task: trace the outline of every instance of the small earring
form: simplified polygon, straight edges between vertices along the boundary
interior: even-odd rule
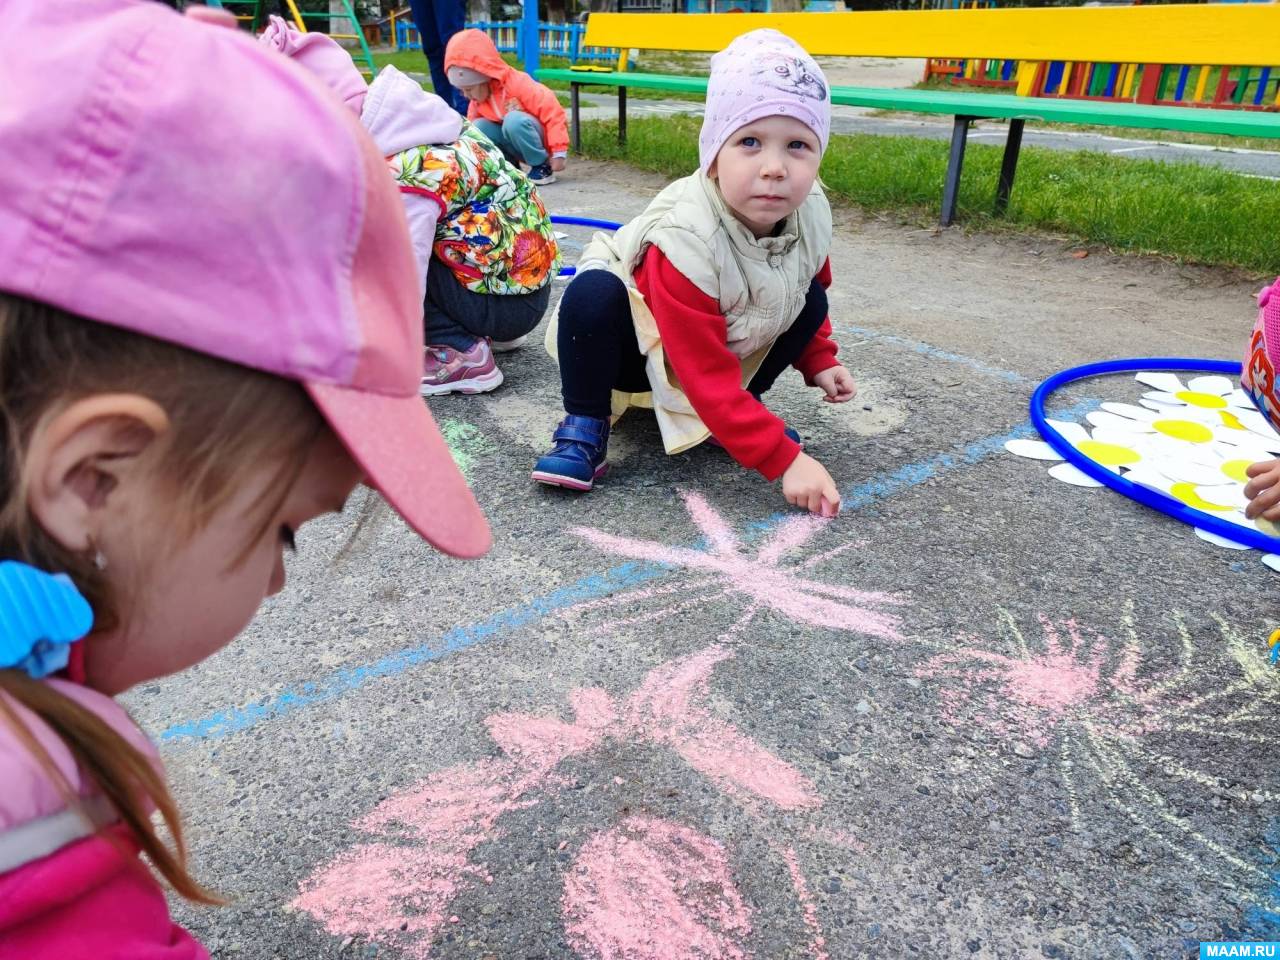
[[[90,537],[89,542],[89,549],[93,552],[92,562],[94,566],[98,571],[102,571],[106,569],[108,564],[107,559],[99,547],[94,542]]]

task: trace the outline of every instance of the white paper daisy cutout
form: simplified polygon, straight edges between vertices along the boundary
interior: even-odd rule
[[[1229,522],[1274,536],[1277,528],[1263,520],[1256,523],[1245,516],[1248,465],[1280,455],[1280,436],[1226,376],[1198,376],[1185,383],[1173,373],[1145,372],[1136,375],[1136,381],[1157,390],[1145,393],[1138,404],[1108,401],[1086,415],[1087,424],[1047,420],[1073,447],[1095,463],[1143,487],[1159,491],[1192,508]],[[1047,442],[1027,439],[1007,441],[1005,448],[1020,457],[1055,462],[1048,472],[1053,478],[1075,487],[1104,486],[1064,460]],[[1232,549],[1251,549],[1197,527],[1195,532],[1202,540]],[[1280,571],[1280,554],[1265,554],[1264,563]]]

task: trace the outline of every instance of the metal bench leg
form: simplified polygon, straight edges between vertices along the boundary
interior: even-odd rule
[[[580,106],[580,99],[579,94],[580,84],[571,82],[571,136],[572,146],[575,153],[581,153]]]
[[[1000,217],[1006,211],[1008,204],[1016,172],[1025,121],[1021,119],[1011,119],[996,192],[995,215]]]
[[[954,120],[948,167],[944,187],[941,216],[941,226],[950,226],[955,217],[960,181],[969,125],[975,119],[969,116],[957,115]]]
[[[618,86],[618,115],[619,119],[618,132],[619,144],[625,144],[626,140],[626,113],[627,95],[625,86]]]

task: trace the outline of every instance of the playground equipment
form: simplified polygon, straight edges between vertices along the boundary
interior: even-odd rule
[[[360,57],[356,58],[357,66],[371,78],[376,75],[377,70],[362,28],[349,0],[340,0],[343,10],[339,12],[329,11],[302,11],[295,0],[284,0],[292,21],[300,32],[307,33],[307,20],[345,21],[350,24],[351,33],[329,32],[329,36],[335,40],[356,40],[360,48]],[[205,0],[208,6],[227,9],[235,15],[237,20],[247,25],[251,32],[257,33],[263,27],[264,13],[262,0]]]
[[[251,32],[256,34],[262,29],[263,9],[262,0],[210,0],[206,0],[207,6],[229,10],[241,24],[247,24]]]
[[[571,64],[600,61],[613,62],[618,58],[618,50],[585,47],[582,42],[586,27],[580,23],[560,24],[538,23],[539,49],[540,54],[568,59]],[[484,21],[468,23],[466,27],[480,30],[488,34],[500,52],[518,54],[524,49],[522,44],[524,25],[522,21]],[[397,50],[417,50],[422,48],[417,29],[410,17],[396,16],[394,27],[394,45]]]
[[[743,32],[764,27],[781,30],[815,55],[974,58],[1010,57],[1023,61],[1018,88],[1029,90],[1039,62],[1205,63],[1218,66],[1265,63],[1275,58],[1275,37],[1280,34],[1280,3],[1259,4],[938,10],[813,14],[670,15],[664,14],[593,14],[584,41],[592,45],[629,49],[717,51]],[[1143,103],[1104,102],[953,91],[832,86],[832,103],[953,116],[950,157],[943,187],[941,223],[946,226],[954,220],[969,125],[978,118],[1008,119],[1009,130],[994,203],[997,215],[1008,206],[1026,119],[1112,127],[1133,127],[1280,139],[1280,118],[1268,113]],[[615,71],[538,70],[538,79],[568,82],[571,90],[571,143],[580,149],[580,89],[584,86],[611,86],[618,91],[620,142],[626,138],[626,90],[630,87],[706,94],[706,78],[628,72],[625,53]],[[1155,84],[1156,70],[1143,83]]]
[[[1280,67],[1263,67],[1055,61],[1030,64],[1021,74],[1031,79],[1020,87],[1018,79],[1021,63],[1010,59],[972,60],[928,60],[924,78],[950,77],[952,84],[1016,88],[1020,95],[1145,103],[1181,106],[1276,110],[1280,105]]]

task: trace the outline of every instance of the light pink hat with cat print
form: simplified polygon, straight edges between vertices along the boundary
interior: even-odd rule
[[[776,115],[791,116],[807,125],[819,139],[823,152],[829,141],[831,109],[830,90],[823,72],[814,59],[794,40],[773,29],[758,29],[739,36],[712,58],[704,118],[699,140],[700,168],[706,173],[725,142],[738,128],[761,118]]]

